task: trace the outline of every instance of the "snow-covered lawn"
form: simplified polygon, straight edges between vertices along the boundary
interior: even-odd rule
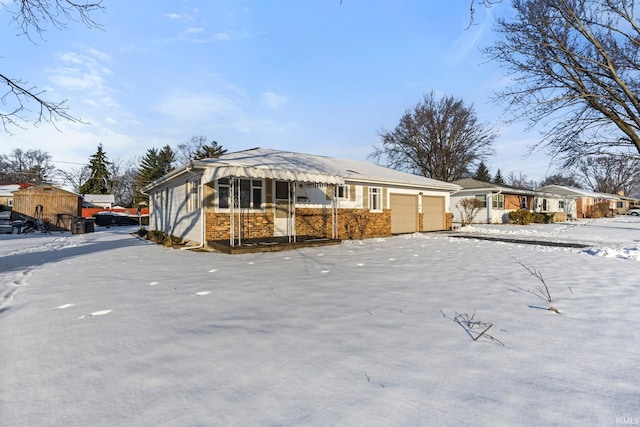
[[[541,425],[622,425],[640,421],[640,218],[620,217],[571,223],[527,226],[474,226],[461,233],[535,237],[542,240],[577,241],[595,245],[584,250],[447,237],[442,234],[418,234],[277,253],[228,255],[169,249],[133,238],[130,228],[97,229],[95,234],[0,235],[0,424],[8,426],[240,426]],[[547,283],[553,302],[546,302],[538,293],[542,283],[520,264],[537,269]]]

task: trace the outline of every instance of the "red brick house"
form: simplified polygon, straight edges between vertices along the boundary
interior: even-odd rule
[[[449,229],[451,222],[451,215],[448,210],[450,194],[459,189],[457,185],[410,174],[363,162],[260,148],[226,154],[218,158],[193,161],[175,170],[145,187],[144,192],[150,196],[150,230],[159,230],[182,239],[203,244],[207,242],[226,240],[233,246],[241,244],[248,239],[261,239],[281,237],[294,241],[300,236],[340,239],[375,237],[395,234]]]

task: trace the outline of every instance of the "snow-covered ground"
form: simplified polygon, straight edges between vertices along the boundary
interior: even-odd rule
[[[443,234],[418,234],[277,253],[229,255],[169,249],[131,237],[132,228],[98,228],[94,234],[0,235],[0,424],[8,426],[241,426],[538,425],[626,425],[640,422],[640,218],[617,218],[520,227],[491,225],[469,227],[460,232],[594,244],[585,250],[447,237]],[[553,300],[548,303],[539,292],[543,284],[523,266],[541,272]]]

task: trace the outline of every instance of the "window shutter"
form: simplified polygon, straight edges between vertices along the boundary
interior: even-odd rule
[[[362,208],[366,208],[370,209],[371,208],[369,205],[369,190],[368,186],[363,186],[363,199]]]

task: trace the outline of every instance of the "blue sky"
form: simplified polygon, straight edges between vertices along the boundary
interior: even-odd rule
[[[523,133],[523,126],[503,124],[503,107],[490,102],[493,92],[507,82],[504,72],[481,55],[480,49],[491,43],[493,14],[508,12],[508,4],[495,5],[491,10],[477,9],[477,24],[468,29],[469,2],[465,0],[405,0],[399,3],[386,0],[349,0],[277,1],[255,0],[106,0],[105,11],[94,15],[102,31],[71,22],[65,30],[48,29],[43,39],[21,37],[6,11],[1,9],[0,37],[6,41],[0,49],[0,72],[46,90],[50,99],[67,99],[72,114],[82,118],[87,124],[60,122],[57,129],[46,124],[13,130],[14,135],[0,134],[4,154],[15,148],[48,150],[58,167],[73,167],[86,162],[101,142],[110,159],[128,160],[144,154],[148,148],[187,142],[193,135],[203,135],[231,151],[261,146],[365,161],[379,140],[380,129],[393,129],[404,112],[417,104],[426,92],[456,96],[473,105],[481,121],[501,129],[494,146],[496,153],[487,163],[493,174],[499,167],[505,176],[510,170],[540,181],[549,170],[549,158],[541,153],[525,159],[527,147],[538,140],[537,132]]]

